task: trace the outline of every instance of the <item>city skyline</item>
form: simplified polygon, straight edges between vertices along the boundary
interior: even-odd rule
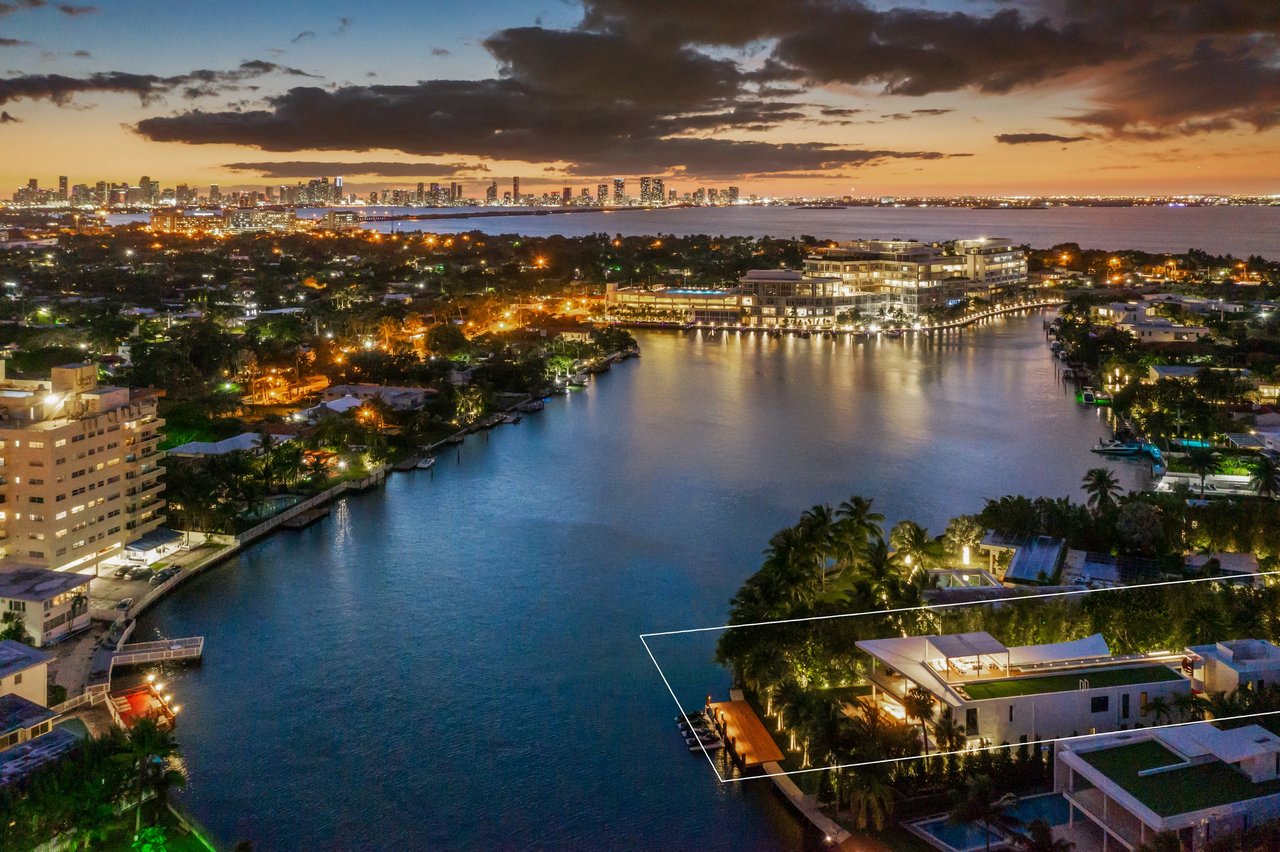
[[[1280,188],[1275,152],[1280,122],[1280,7],[1262,3],[1029,0],[1013,3],[929,1],[923,7],[810,0],[739,4],[586,0],[547,9],[511,0],[475,10],[392,3],[374,19],[352,3],[320,2],[303,11],[230,2],[213,9],[180,9],[153,3],[74,5],[27,0],[0,4],[0,49],[9,61],[0,83],[0,180],[12,190],[37,176],[43,186],[70,172],[72,182],[151,175],[168,185],[268,186],[342,174],[353,191],[412,185],[418,181],[462,182],[475,197],[492,181],[521,176],[528,193],[588,188],[615,178],[661,177],[669,188],[739,185],[743,195],[832,196],[1011,194],[1276,193]]]

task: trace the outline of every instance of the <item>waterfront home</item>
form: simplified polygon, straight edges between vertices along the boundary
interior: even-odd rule
[[[56,571],[34,566],[14,566],[0,570],[0,611],[12,613],[19,617],[32,641],[38,647],[52,643],[89,626],[89,586],[93,576],[70,571]]]
[[[989,557],[989,571],[997,573],[997,561],[1003,561],[1003,557],[1009,557],[1001,578],[1005,583],[1044,584],[1055,582],[1060,574],[1066,551],[1066,540],[1044,536],[1009,536],[989,529],[978,545]]]
[[[180,458],[198,458],[223,455],[235,452],[243,452],[256,455],[262,452],[262,435],[257,432],[247,432],[215,442],[194,441],[171,448],[167,452],[168,456]],[[291,434],[277,434],[271,436],[272,445],[293,441],[298,436]]]
[[[321,402],[328,403],[349,397],[363,402],[380,397],[394,410],[403,411],[421,409],[436,392],[434,388],[420,387],[389,386],[367,383],[333,385],[327,388],[321,394]]]
[[[1249,585],[1261,585],[1259,574],[1259,565],[1256,555],[1249,553],[1236,553],[1214,552],[1213,553],[1188,555],[1184,561],[1186,568],[1190,571],[1197,573],[1208,572],[1215,576],[1240,580]]]
[[[903,700],[909,691],[918,686],[934,696],[940,709],[949,708],[957,722],[962,725],[969,744],[1026,741],[1124,729],[1141,723],[1150,725],[1148,705],[1157,697],[1169,704],[1175,695],[1191,693],[1190,682],[1172,666],[1182,660],[1182,654],[1158,653],[1113,656],[1100,633],[1076,641],[1009,648],[986,632],[860,640],[855,645],[873,659],[868,676],[873,688],[872,700],[900,719],[904,717]]]
[[[1072,805],[1065,836],[1076,843],[1076,850],[1132,850],[1162,832],[1176,833],[1184,850],[1201,850],[1212,839],[1280,816],[1280,737],[1257,724],[1222,731],[1209,723],[1129,731],[1096,738],[1060,741],[1056,744],[1055,789]]]
[[[1188,647],[1182,669],[1191,678],[1192,688],[1197,692],[1210,694],[1231,692],[1240,687],[1257,690],[1280,684],[1280,648],[1268,640],[1254,639],[1242,639]]]
[[[1217,372],[1227,372],[1236,377],[1243,380],[1252,380],[1252,375],[1249,370],[1212,367],[1204,365],[1151,365],[1148,369],[1147,381],[1152,384],[1163,379],[1173,379],[1188,380],[1195,379],[1202,371],[1211,370]]]
[[[51,654],[13,640],[0,640],[0,695],[16,695],[42,706],[47,704],[48,663],[54,658]]]
[[[1071,549],[1067,551],[1062,567],[1061,580],[1064,584],[1084,586],[1091,588],[1110,588],[1158,581],[1162,575],[1158,562],[1153,559],[1123,556]]]

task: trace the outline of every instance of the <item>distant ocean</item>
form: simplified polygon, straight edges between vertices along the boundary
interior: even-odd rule
[[[890,208],[800,209],[774,206],[574,212],[510,216],[379,222],[374,226],[385,232],[426,230],[441,233],[479,231],[492,234],[515,233],[533,236],[582,236],[598,233],[627,236],[660,234],[683,236],[691,234],[792,237],[807,235],[825,239],[880,238],[908,238],[931,241],[996,235],[1041,248],[1068,241],[1103,250],[1137,249],[1153,252],[1183,252],[1194,247],[1214,254],[1255,255],[1280,260],[1280,207],[1059,207],[1044,209]],[[398,211],[427,214],[476,212],[488,208],[414,209],[375,207],[362,208],[368,215],[386,215]],[[113,224],[145,220],[140,214],[121,214],[108,217]],[[317,215],[319,211],[303,211],[301,215]]]

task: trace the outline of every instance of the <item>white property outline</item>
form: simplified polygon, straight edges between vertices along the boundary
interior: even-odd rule
[[[682,719],[693,730],[692,723],[656,659],[646,639],[669,636],[728,631],[734,629],[841,619],[866,616],[942,610],[989,604],[1078,596],[1099,593],[1202,583],[1238,583],[1250,577],[1280,576],[1280,569],[1239,576],[1195,578],[1092,589],[1075,589],[984,600],[968,601],[816,616],[641,633],[639,638],[675,703]],[[723,784],[754,779],[806,774],[833,769],[846,769],[971,753],[1042,745],[1062,741],[1074,741],[1114,735],[1125,732],[1113,731],[1035,740],[1024,743],[995,745],[903,757],[815,767],[772,773],[726,778],[720,774],[709,751],[699,740],[698,744],[719,782]],[[1141,731],[1280,715],[1279,710],[1208,719],[1148,726]]]

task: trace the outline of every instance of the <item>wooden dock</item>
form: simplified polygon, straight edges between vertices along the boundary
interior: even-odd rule
[[[330,516],[331,510],[327,504],[298,514],[284,521],[281,525],[284,529],[295,530],[300,530],[325,517]]]
[[[785,757],[749,703],[744,700],[714,702],[708,705],[708,712],[727,745],[744,767],[748,768],[781,761]]]

